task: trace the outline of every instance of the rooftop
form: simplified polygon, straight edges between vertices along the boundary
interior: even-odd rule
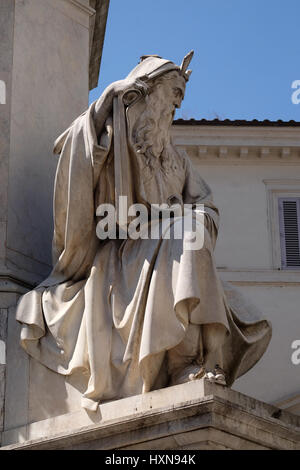
[[[216,126],[236,126],[261,127],[265,126],[272,127],[300,127],[300,122],[292,120],[288,121],[279,120],[275,121],[271,121],[267,119],[262,121],[255,119],[250,121],[246,120],[233,120],[227,119],[223,120],[215,119],[211,120],[203,119],[199,120],[193,119],[177,119],[173,121],[173,125],[185,125]]]

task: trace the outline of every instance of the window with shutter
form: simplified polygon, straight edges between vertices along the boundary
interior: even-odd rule
[[[281,265],[283,269],[300,269],[300,198],[287,197],[287,198],[278,198],[279,208],[280,237],[281,253]]]

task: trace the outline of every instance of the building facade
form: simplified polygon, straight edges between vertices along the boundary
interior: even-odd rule
[[[300,250],[299,240],[300,214],[299,210],[300,192],[300,124],[295,122],[221,121],[191,121],[176,120],[173,130],[173,141],[186,151],[205,180],[211,186],[216,204],[220,211],[220,230],[215,252],[217,264],[221,277],[237,286],[267,317],[273,325],[273,337],[266,353],[255,367],[235,383],[233,388],[268,403],[273,403],[294,413],[300,413],[300,366],[297,351],[300,345]]]

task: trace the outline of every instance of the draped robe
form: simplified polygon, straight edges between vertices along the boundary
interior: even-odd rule
[[[82,406],[95,410],[101,401],[115,399],[168,385],[167,379],[162,380],[166,354],[183,341],[189,324],[220,323],[227,329],[227,337],[222,347],[223,365],[229,385],[253,366],[263,354],[271,338],[271,326],[256,308],[243,298],[236,288],[220,282],[216,269],[213,252],[217,236],[219,215],[213,203],[210,189],[195,170],[187,157],[174,150],[170,168],[166,171],[158,166],[151,180],[145,175],[131,184],[134,201],[148,204],[164,202],[175,193],[186,203],[200,203],[204,205],[204,246],[199,250],[184,250],[183,240],[177,239],[99,240],[96,235],[96,209],[99,204],[114,201],[115,194],[114,171],[116,146],[128,153],[128,142],[116,132],[116,115],[108,115],[100,136],[96,135],[94,119],[95,102],[70,127],[56,142],[55,151],[60,155],[55,182],[54,209],[53,269],[49,277],[36,288],[22,297],[17,308],[17,320],[22,323],[21,344],[29,354],[51,370],[67,376],[79,371],[86,379],[87,386],[82,398]],[[120,107],[113,110],[119,119],[127,119],[130,130],[130,119]],[[153,193],[158,197],[151,201]]]

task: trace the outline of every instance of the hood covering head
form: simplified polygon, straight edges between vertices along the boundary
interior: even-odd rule
[[[150,80],[155,78],[167,72],[175,70],[181,74],[187,82],[191,73],[191,70],[186,70],[193,56],[194,51],[190,51],[184,58],[181,65],[179,66],[169,60],[164,59],[157,55],[147,55],[142,56],[139,64],[131,71],[127,77],[131,79],[137,78],[146,80]]]

